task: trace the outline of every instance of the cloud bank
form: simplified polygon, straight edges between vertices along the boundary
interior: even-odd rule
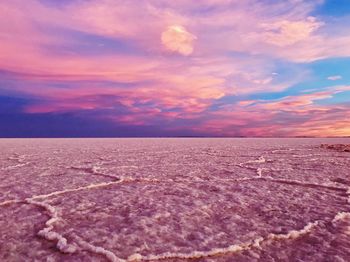
[[[99,123],[110,130],[132,130],[133,134],[140,135],[279,136],[310,135],[314,136],[350,135],[349,128],[350,80],[346,68],[350,68],[350,15],[329,14],[321,11],[326,1],[291,0],[285,1],[225,0],[177,1],[142,0],[108,0],[72,1],[6,0],[0,2],[0,103],[0,119],[6,119],[8,127],[0,129],[0,135],[10,133],[18,124],[7,119],[44,119],[68,115],[88,123]],[[38,130],[49,133],[44,120],[38,122]]]

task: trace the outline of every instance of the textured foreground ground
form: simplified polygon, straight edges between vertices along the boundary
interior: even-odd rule
[[[174,261],[350,261],[350,182],[350,153],[330,149],[320,144],[350,144],[350,139],[68,139],[24,140],[0,140],[0,261],[147,261],[151,260]]]

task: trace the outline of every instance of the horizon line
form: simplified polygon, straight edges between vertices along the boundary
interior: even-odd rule
[[[22,136],[18,137],[13,136],[10,136],[6,137],[0,137],[0,139],[93,139],[118,138],[151,138],[149,139],[156,138],[273,138],[327,138],[350,138],[350,136],[51,136],[53,137],[47,136],[35,136],[31,137],[31,136],[26,137]]]

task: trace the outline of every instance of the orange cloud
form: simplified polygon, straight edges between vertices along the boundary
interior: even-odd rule
[[[196,40],[196,36],[190,33],[182,26],[176,25],[174,25],[169,27],[162,33],[161,38],[162,43],[168,51],[177,52],[181,54],[186,56],[191,54],[193,52],[194,48],[194,40]]]

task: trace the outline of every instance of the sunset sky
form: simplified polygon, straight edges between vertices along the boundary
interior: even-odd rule
[[[156,0],[0,0],[0,137],[153,136],[350,136],[350,0],[178,0],[174,1]]]

